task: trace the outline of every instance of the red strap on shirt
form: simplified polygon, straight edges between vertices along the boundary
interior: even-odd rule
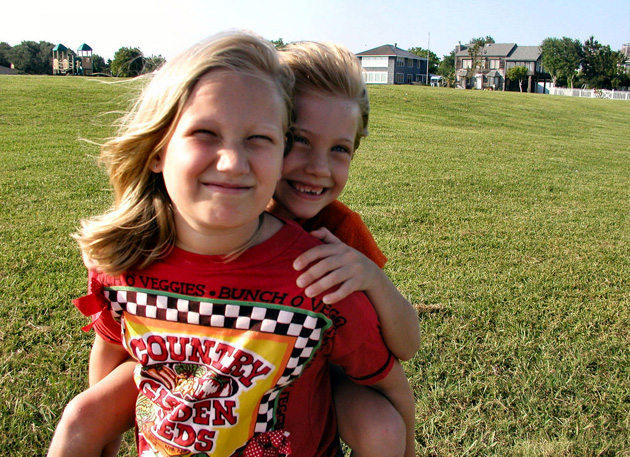
[[[109,306],[103,296],[103,286],[99,281],[94,278],[91,278],[89,290],[92,291],[87,295],[79,298],[72,301],[82,314],[92,318],[92,322],[82,328],[83,331],[88,332],[100,318],[103,311]]]
[[[280,455],[291,456],[291,450],[290,443],[288,439],[289,433],[282,430],[274,430],[276,431],[265,432],[257,435],[249,441],[244,451],[244,457],[276,457]]]

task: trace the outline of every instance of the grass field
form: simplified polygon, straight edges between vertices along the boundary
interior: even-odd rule
[[[371,133],[356,155],[348,187],[341,199],[362,214],[389,260],[386,272],[417,307],[424,338],[419,354],[404,366],[415,391],[417,456],[630,456],[630,103],[625,101],[591,100],[527,94],[452,90],[411,86],[370,87],[372,104]],[[104,210],[111,200],[105,175],[95,164],[98,148],[86,140],[99,141],[111,134],[110,126],[134,85],[106,84],[96,79],[2,76],[0,88],[0,455],[30,456],[43,455],[65,403],[86,386],[87,358],[92,336],[80,330],[86,321],[73,307],[70,300],[84,293],[86,280],[78,250],[70,236],[81,218]]]

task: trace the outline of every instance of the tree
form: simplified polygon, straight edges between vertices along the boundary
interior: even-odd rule
[[[9,59],[14,65],[16,69],[22,73],[29,74],[52,74],[52,50],[55,46],[51,43],[43,41],[38,43],[33,41],[23,41],[20,45],[14,46],[9,53]]]
[[[480,37],[471,39],[469,44],[467,48],[472,61],[471,66],[468,72],[468,77],[472,76],[476,70],[479,64],[479,58],[483,49],[486,44],[495,43],[495,41],[490,35],[485,37]]]
[[[592,36],[583,44],[583,49],[582,70],[580,76],[580,80],[590,88],[599,89],[612,89],[617,88],[627,83],[628,78],[623,68],[625,57],[621,52],[616,51],[612,51],[609,45],[602,45]]]
[[[276,40],[270,40],[270,42],[274,45],[277,50],[282,50],[288,45],[282,40],[284,39],[280,38]]]
[[[109,65],[107,64],[102,56],[95,54],[94,54],[92,58],[92,65],[93,73],[107,73],[109,70]]]
[[[455,79],[455,49],[448,55],[444,55],[438,67],[437,74],[441,75],[448,86],[451,87],[454,85]]]
[[[166,63],[166,59],[161,55],[155,56],[153,55],[144,59],[145,63],[144,64],[144,68],[143,73],[150,73],[158,69],[165,63]]]
[[[5,42],[1,42],[0,45],[0,66],[9,67],[11,63],[9,57],[12,48],[9,44]]]
[[[122,47],[114,54],[114,58],[111,64],[111,71],[113,76],[122,77],[135,77],[140,75],[143,73],[144,65],[144,58],[142,52],[137,48]]]
[[[523,92],[522,87],[522,83],[525,78],[527,78],[528,70],[525,66],[515,66],[507,70],[506,75],[508,79],[514,81],[518,81],[519,85],[519,89],[521,93]]]
[[[439,57],[433,52],[429,50],[428,54],[429,64],[429,73],[435,73],[437,72],[440,61]],[[427,50],[421,47],[413,47],[408,50],[409,52],[423,58],[427,58]]]
[[[541,43],[542,63],[543,67],[551,76],[554,85],[565,83],[573,88],[574,82],[583,57],[583,52],[581,43],[577,40],[566,37],[561,39],[555,38],[547,38]]]

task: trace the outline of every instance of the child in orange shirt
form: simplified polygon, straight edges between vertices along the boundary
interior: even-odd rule
[[[298,285],[305,288],[306,295],[315,296],[335,286],[340,286],[323,297],[324,301],[332,304],[358,289],[364,291],[377,312],[385,342],[394,355],[403,360],[412,358],[419,346],[420,336],[417,314],[411,305],[398,291],[381,269],[386,260],[359,215],[337,200],[347,182],[350,164],[362,138],[368,134],[369,101],[359,60],[346,49],[334,44],[305,42],[291,44],[280,54],[295,74],[295,119],[292,129],[295,144],[284,160],[283,173],[269,208],[272,213],[295,219],[309,232],[326,243],[301,255],[294,263],[295,268],[304,272],[298,279]],[[353,456],[402,455],[401,443],[406,443],[407,454],[412,456],[414,447],[413,410],[401,414],[381,395],[370,388],[353,383],[337,371],[333,388],[340,435],[353,451]]]

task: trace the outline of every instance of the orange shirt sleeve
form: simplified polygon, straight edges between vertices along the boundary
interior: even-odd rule
[[[338,201],[335,201],[327,206],[314,217],[300,223],[306,231],[311,231],[321,227],[325,227],[338,238],[345,243],[355,249],[361,252],[373,261],[381,268],[386,264],[387,258],[379,248],[371,233],[359,214],[353,211],[344,204]]]

